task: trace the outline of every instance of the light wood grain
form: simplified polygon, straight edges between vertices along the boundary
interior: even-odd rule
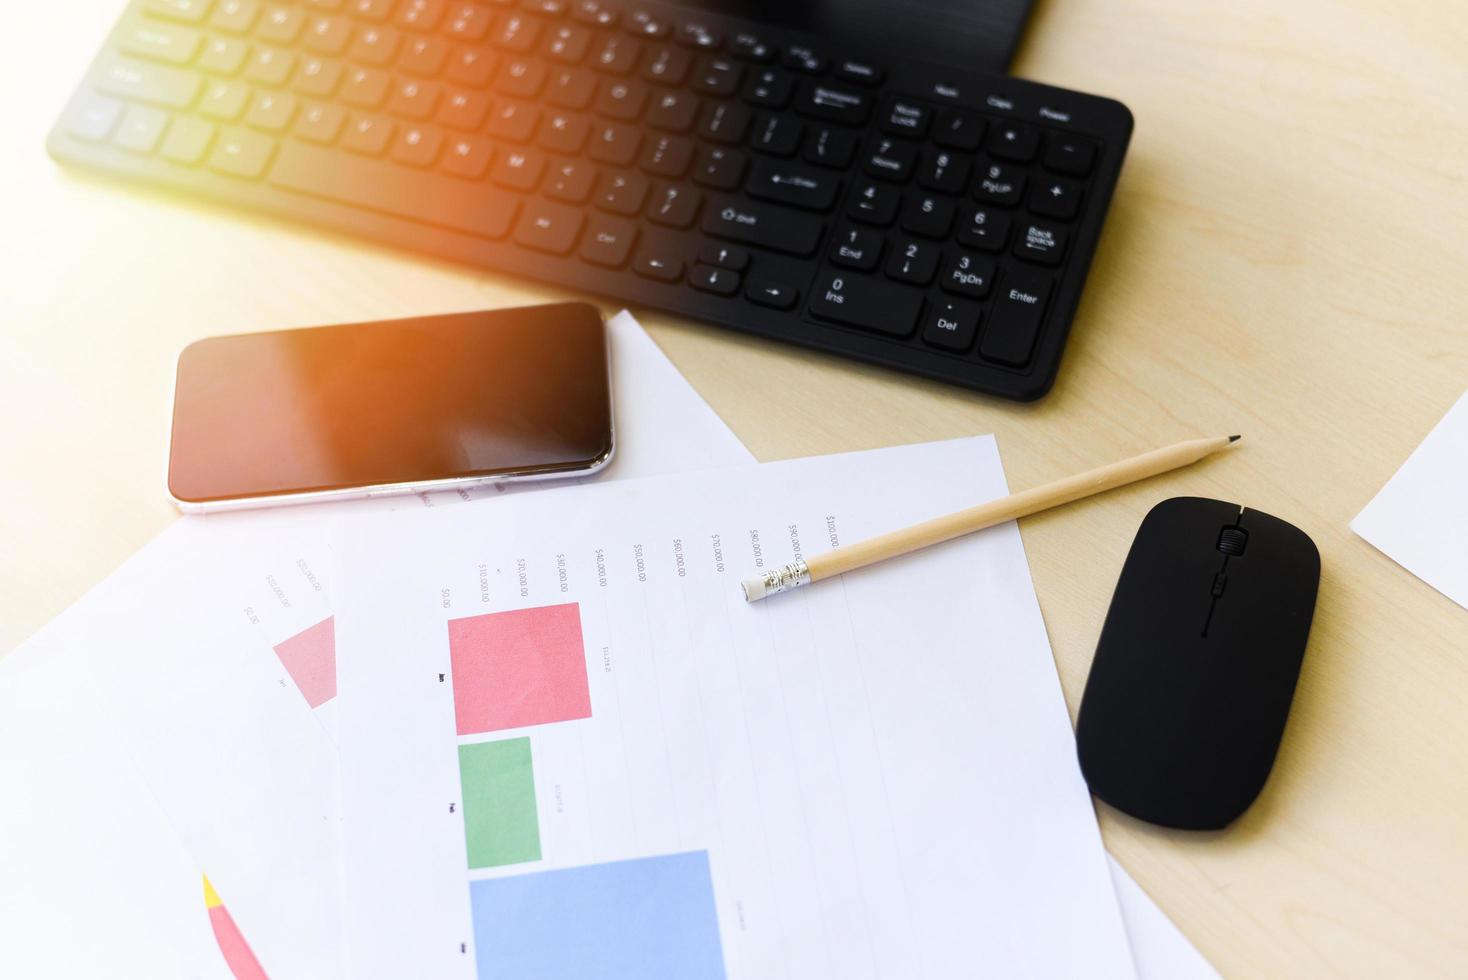
[[[1239,451],[1021,524],[1064,689],[1074,710],[1125,549],[1146,509],[1168,495],[1216,496],[1279,515],[1308,531],[1323,553],[1321,599],[1283,752],[1260,802],[1234,829],[1211,837],[1163,833],[1101,808],[1106,843],[1208,957],[1229,976],[1466,976],[1468,965],[1468,614],[1350,534],[1347,524],[1468,384],[1468,6],[1436,0],[1234,0],[1040,0],[1017,73],[1119,98],[1135,111],[1137,131],[1058,384],[1042,403],[1022,407],[653,315],[643,316],[657,341],[761,460],[996,432],[1011,484],[1022,487],[1179,439],[1229,430],[1248,433]],[[565,294],[59,172],[41,152],[43,135],[121,5],[118,0],[7,4],[10,44],[0,66],[6,110],[0,133],[0,532],[0,650],[36,630],[173,519],[161,482],[173,352],[205,334],[518,304]],[[806,392],[800,413],[768,411],[793,391]]]

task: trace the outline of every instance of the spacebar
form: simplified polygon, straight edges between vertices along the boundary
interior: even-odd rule
[[[412,171],[394,164],[314,147],[288,139],[281,146],[266,180],[278,187],[491,239],[502,238],[508,233],[520,201],[516,197],[483,184],[423,171]]]

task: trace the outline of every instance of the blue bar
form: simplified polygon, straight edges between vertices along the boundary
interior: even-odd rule
[[[724,980],[725,974],[707,851],[696,851],[470,882],[478,976],[482,980],[505,980],[534,977],[538,980],[629,980],[645,978],[678,978],[682,980]]]

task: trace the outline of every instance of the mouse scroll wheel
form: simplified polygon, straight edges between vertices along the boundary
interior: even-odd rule
[[[1242,528],[1230,526],[1222,529],[1217,544],[1217,549],[1224,554],[1231,556],[1237,556],[1242,555],[1247,544],[1248,534]]]

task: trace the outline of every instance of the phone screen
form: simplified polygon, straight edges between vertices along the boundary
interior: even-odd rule
[[[467,478],[569,474],[594,468],[612,452],[612,413],[606,331],[598,310],[588,304],[568,303],[491,312],[459,314],[212,338],[192,343],[179,357],[169,469],[169,491],[184,504]]]

